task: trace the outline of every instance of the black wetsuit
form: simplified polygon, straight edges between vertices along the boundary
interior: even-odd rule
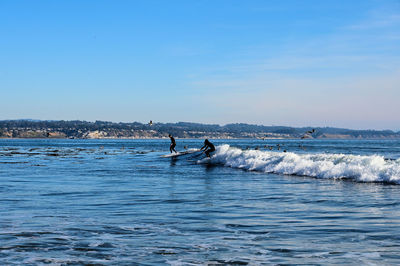
[[[212,143],[207,140],[205,140],[204,145],[201,149],[201,150],[205,149],[205,153],[207,157],[210,157],[210,153],[214,151],[215,151],[215,147]]]
[[[177,153],[175,149],[176,144],[175,140],[171,135],[170,138],[171,139],[170,150],[171,154],[173,150],[176,154]]]

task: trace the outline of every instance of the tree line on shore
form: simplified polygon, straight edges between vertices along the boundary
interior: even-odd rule
[[[4,120],[0,122],[0,137],[5,138],[42,138],[47,137],[70,138],[159,138],[167,137],[170,133],[179,138],[199,138],[203,137],[226,138],[366,138],[400,138],[400,132],[395,132],[391,130],[356,130],[340,128],[326,127],[295,127],[254,125],[242,123],[230,124],[225,125],[193,123],[189,122],[167,123],[153,123],[145,124],[137,122],[127,123],[119,123],[103,121],[97,121],[93,122],[74,120],[75,121],[21,120]]]

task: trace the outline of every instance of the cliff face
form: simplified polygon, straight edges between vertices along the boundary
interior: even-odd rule
[[[94,122],[76,121],[36,121],[38,122],[13,120],[14,121],[0,121],[0,138],[77,138],[88,139],[111,138],[167,138],[169,133],[179,138],[208,138],[221,139],[244,138],[275,139],[302,138],[303,139],[400,139],[400,132],[368,130],[354,130],[334,128],[298,128],[274,126],[265,126],[241,124],[231,124],[223,126],[191,123],[156,123],[152,125],[137,123],[115,123],[98,121]]]
[[[3,138],[67,138],[67,136],[65,133],[56,131],[39,130],[21,129],[13,129],[11,130],[6,130],[0,131],[0,137]]]

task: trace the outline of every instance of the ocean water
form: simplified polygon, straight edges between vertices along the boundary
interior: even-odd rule
[[[400,265],[400,140],[215,140],[217,150],[211,159],[205,159],[202,153],[194,153],[173,158],[163,158],[169,151],[169,140],[4,140],[0,141],[0,265],[247,265],[295,264],[314,265],[340,264],[353,265]],[[202,147],[202,140],[177,140],[177,150]]]

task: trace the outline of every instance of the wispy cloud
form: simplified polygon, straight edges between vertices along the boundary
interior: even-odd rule
[[[400,50],[399,46],[400,26],[400,15],[396,14],[385,16],[373,12],[367,20],[358,22],[325,35],[307,39],[294,43],[286,43],[281,50],[273,54],[261,48],[253,52],[256,56],[217,66],[211,69],[204,69],[192,77],[190,85],[197,93],[200,99],[204,97],[204,104],[219,106],[221,116],[215,115],[214,120],[246,121],[267,124],[289,124],[301,126],[315,124],[322,126],[339,126],[355,128],[393,128],[400,123],[400,107],[397,102],[400,97]],[[212,93],[213,97],[210,104],[210,99],[204,95]]]
[[[372,30],[386,28],[396,27],[400,25],[400,16],[399,12],[395,13],[381,12],[374,12],[369,18],[369,19],[350,25],[349,25],[343,29],[356,30]]]
[[[400,123],[400,107],[397,102],[400,97],[400,69],[387,75],[357,76],[337,79],[325,78],[314,79],[308,78],[284,78],[260,77],[245,81],[230,84],[234,89],[214,91],[211,97],[197,97],[204,100],[205,105],[219,106],[222,110],[223,116],[219,116],[218,111],[213,117],[216,121],[226,119],[233,121],[245,121],[263,124],[282,124],[302,126],[313,124],[320,126],[340,126],[354,128],[393,128]]]

